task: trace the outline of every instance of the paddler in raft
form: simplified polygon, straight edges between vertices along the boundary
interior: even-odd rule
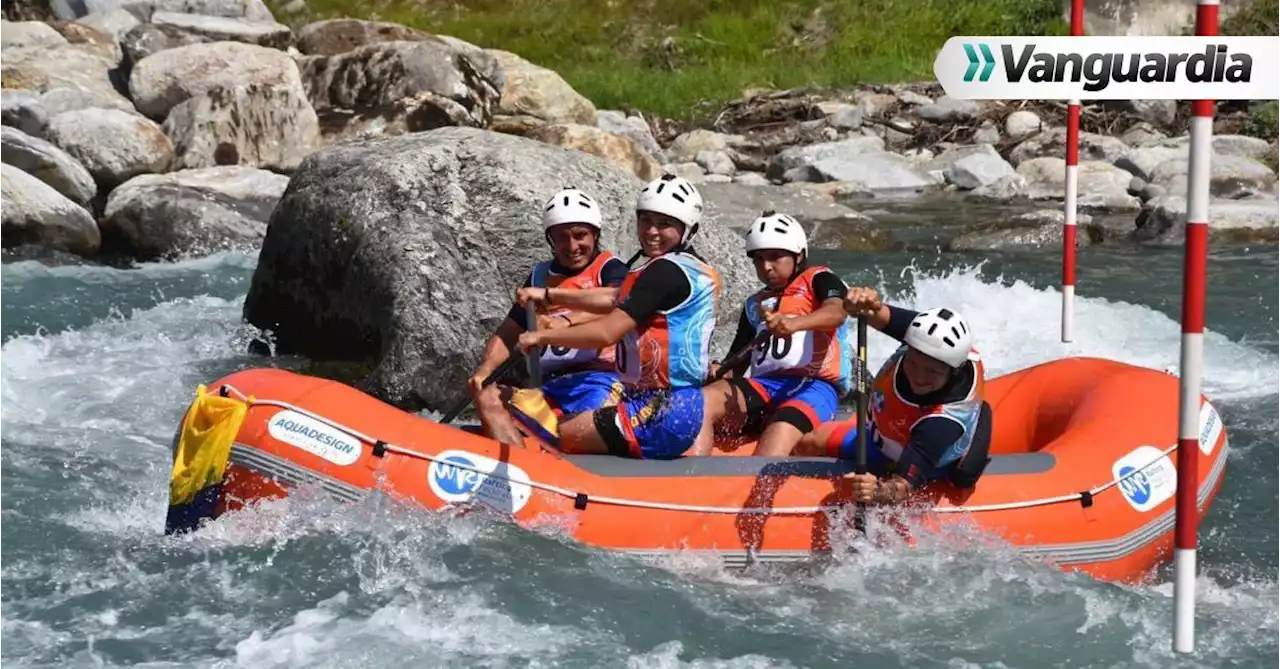
[[[510,403],[514,415],[564,452],[608,454],[630,458],[669,459],[680,457],[699,437],[703,421],[703,399],[701,387],[709,372],[710,344],[721,286],[719,274],[690,247],[703,215],[703,199],[691,182],[673,175],[665,175],[647,184],[637,198],[636,228],[644,263],[629,272],[619,291],[616,308],[598,319],[569,327],[521,333],[517,342],[521,350],[549,346],[591,349],[616,345],[615,364],[625,386],[621,400],[615,405],[558,417],[553,426],[547,416],[526,410],[530,392],[516,392]],[[484,408],[498,421],[503,407],[491,406]]]
[[[846,475],[853,500],[876,504],[904,503],[912,493],[934,481],[946,479],[961,489],[973,487],[986,465],[991,431],[991,409],[984,399],[985,371],[980,357],[973,345],[973,333],[965,319],[950,309],[938,308],[920,312],[885,304],[874,289],[856,286],[848,291],[842,303],[848,316],[866,318],[868,325],[903,343],[884,364],[871,384],[867,461],[869,473]],[[794,454],[852,459],[855,454],[857,429],[856,420],[823,424],[800,440]]]
[[[486,345],[482,361],[468,381],[468,390],[480,411],[483,428],[488,436],[508,445],[518,445],[523,438],[510,418],[495,419],[494,406],[500,409],[513,390],[501,385],[483,386],[484,379],[506,361],[520,333],[531,329],[524,303],[535,297],[547,313],[539,316],[539,327],[568,326],[576,318],[589,318],[590,314],[576,312],[556,299],[580,293],[586,296],[586,305],[603,303],[607,310],[628,272],[626,264],[611,253],[600,248],[602,215],[598,202],[580,190],[566,189],[553,195],[543,206],[541,221],[547,241],[553,252],[552,259],[538,263],[533,267],[506,318]],[[541,351],[540,365],[545,377],[538,398],[548,410],[572,413],[591,410],[616,402],[621,391],[621,383],[614,369],[613,348],[575,348],[547,347]]]
[[[706,406],[704,429],[724,433],[743,432],[759,436],[755,456],[780,457],[789,455],[802,437],[820,424],[834,419],[841,399],[851,388],[852,374],[849,318],[843,306],[848,286],[826,266],[808,264],[806,234],[794,217],[767,211],[750,225],[744,247],[765,287],[745,301],[729,357],[752,345],[755,351],[725,378],[703,387]],[[711,455],[708,448],[696,455]],[[743,376],[749,365],[750,376]]]

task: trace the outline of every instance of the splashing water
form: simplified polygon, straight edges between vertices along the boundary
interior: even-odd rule
[[[1276,504],[1277,368],[1273,310],[1261,327],[1238,323],[1244,336],[1206,335],[1205,392],[1221,402],[1235,452],[1220,498],[1203,526],[1196,657],[1175,657],[1169,649],[1173,592],[1166,575],[1153,585],[1119,586],[1060,571],[958,528],[923,540],[915,549],[891,543],[813,571],[729,571],[682,555],[647,562],[584,548],[554,531],[528,532],[481,514],[432,513],[373,496],[357,504],[340,504],[311,489],[223,518],[193,536],[163,537],[169,440],[196,384],[266,360],[243,356],[250,330],[240,322],[240,305],[253,261],[233,255],[125,271],[94,268],[44,270],[25,263],[3,266],[7,342],[0,349],[3,444],[3,656],[6,666],[300,667],[451,666],[803,667],[849,665],[918,667],[1275,666],[1277,662]],[[1102,297],[1078,298],[1076,342],[1058,342],[1059,295],[1024,278],[1035,272],[1011,266],[995,281],[977,267],[914,273],[883,292],[910,307],[951,305],[972,321],[993,375],[1069,355],[1094,355],[1161,369],[1177,365],[1178,323],[1151,305]],[[875,333],[870,353],[878,363],[892,352],[892,342]]]

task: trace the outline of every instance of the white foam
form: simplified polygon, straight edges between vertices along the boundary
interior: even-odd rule
[[[59,334],[19,336],[0,347],[5,441],[67,447],[119,465],[99,499],[52,517],[80,531],[110,536],[115,542],[203,557],[180,574],[216,602],[216,612],[193,610],[158,625],[177,640],[192,627],[218,639],[219,651],[181,666],[211,666],[233,649],[239,666],[412,666],[527,663],[543,667],[574,663],[644,667],[787,667],[791,649],[715,653],[665,630],[671,620],[645,621],[642,642],[573,619],[547,624],[525,620],[490,589],[493,580],[459,576],[442,556],[448,551],[496,539],[529,548],[516,529],[475,516],[453,517],[405,509],[378,499],[346,506],[307,491],[220,519],[194,535],[161,539],[167,443],[196,385],[233,366],[248,333],[240,324],[241,299],[177,299]],[[601,578],[616,589],[646,596],[663,587],[681,603],[676,611],[728,629],[750,628],[797,642],[831,643],[842,656],[869,662],[888,655],[905,665],[996,666],[1005,652],[1011,666],[1034,666],[1046,651],[1070,658],[1082,639],[1108,638],[1095,644],[1130,665],[1169,667],[1170,587],[1116,587],[1029,560],[1006,546],[961,534],[906,547],[897,542],[851,557],[814,576],[771,580],[725,572],[699,559],[671,559],[655,572],[612,554],[581,575],[587,589],[554,595],[590,607],[611,606],[588,589]],[[982,280],[975,269],[916,278],[908,295],[890,295],[911,307],[952,306],[972,320],[993,375],[1070,355],[1093,355],[1161,369],[1178,364],[1177,322],[1148,307],[1078,296],[1076,343],[1058,342],[1058,292]],[[1203,575],[1198,627],[1203,653],[1247,663],[1275,642],[1276,583],[1256,580],[1226,587]],[[103,591],[164,592],[176,572],[132,563],[136,554],[123,551],[92,567],[65,561],[5,565],[5,578],[44,578],[58,591],[20,601],[23,607],[46,612]],[[297,544],[320,537],[337,542],[336,553],[351,560],[351,594],[296,605],[281,616],[269,611],[255,574],[306,566]],[[1276,355],[1210,332],[1206,337],[1206,393],[1220,397],[1274,397],[1278,379]],[[156,627],[137,628],[128,604],[89,610],[74,634],[36,622],[3,619],[7,661],[23,650],[55,655],[90,634],[127,638],[141,629],[157,639]],[[534,569],[562,577],[574,569],[534,550],[515,550]],[[100,649],[56,656],[59,665],[109,665]],[[873,334],[871,356],[878,363],[892,351],[890,339]],[[543,598],[547,586],[533,579],[518,586]],[[1019,654],[1016,642],[1033,638],[1040,650]]]
[[[1177,321],[1149,307],[1077,294],[1074,342],[1064,344],[1060,339],[1061,291],[1036,288],[1019,279],[1006,286],[1001,279],[991,282],[982,279],[979,268],[962,268],[942,274],[915,274],[912,286],[906,293],[885,292],[889,302],[917,310],[945,306],[963,314],[976,332],[976,346],[982,354],[990,378],[1052,360],[1078,356],[1099,357],[1175,373],[1179,364],[1181,327]],[[1204,393],[1214,400],[1274,396],[1280,380],[1280,357],[1249,345],[1235,342],[1216,332],[1205,331]],[[869,335],[868,357],[875,367],[896,349],[896,342],[879,332]]]
[[[556,660],[587,644],[611,644],[607,633],[562,625],[522,624],[502,611],[502,605],[470,593],[433,593],[421,599],[402,597],[366,616],[348,609],[348,595],[344,592],[296,614],[293,623],[268,634],[257,630],[235,645],[237,666],[260,668],[307,665],[332,666],[437,666],[443,664],[472,664],[515,657],[540,660],[539,664],[554,665]]]
[[[37,334],[13,337],[0,348],[4,424],[6,431],[22,426],[48,425],[74,429],[96,427],[169,440],[182,407],[190,400],[196,383],[206,381],[201,364],[224,364],[241,353],[250,331],[239,324],[240,301],[199,297],[171,301],[150,309],[133,311],[127,318],[120,316],[101,320],[88,327],[52,335]]]
[[[697,669],[777,669],[796,666],[790,662],[756,654],[743,655],[729,659],[709,658],[697,658],[687,661],[680,659],[685,650],[681,641],[670,641],[660,644],[649,652],[627,657],[627,669],[679,669],[684,668]]]
[[[49,266],[33,260],[27,260],[3,264],[3,281],[11,286],[25,281],[54,278],[71,279],[81,283],[96,285],[113,285],[135,281],[140,278],[155,279],[192,274],[223,272],[230,268],[252,271],[257,263],[257,256],[234,251],[223,251],[205,256],[168,262],[156,262],[138,263],[126,269],[94,264]]]

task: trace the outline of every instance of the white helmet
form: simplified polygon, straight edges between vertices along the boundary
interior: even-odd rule
[[[972,333],[964,318],[946,308],[936,308],[918,314],[913,320],[907,330],[904,341],[910,347],[953,368],[960,368],[968,358],[973,342]]]
[[[670,174],[665,175],[647,184],[638,196],[636,207],[637,212],[650,211],[667,215],[679,220],[684,226],[681,244],[687,243],[697,231],[703,212],[703,198],[693,185],[683,178]]]
[[[602,216],[600,208],[594,199],[578,189],[566,189],[557,193],[547,200],[544,206],[542,221],[544,231],[561,224],[576,223],[590,225],[600,232],[602,227]]]
[[[787,215],[768,212],[754,221],[746,237],[746,252],[749,254],[757,250],[766,249],[784,250],[796,254],[806,253],[807,249],[807,237],[801,225],[793,218]]]

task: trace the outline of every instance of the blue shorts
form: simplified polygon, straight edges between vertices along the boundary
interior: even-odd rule
[[[573,414],[592,411],[615,404],[619,401],[624,387],[617,373],[602,371],[582,371],[559,376],[546,381],[541,388],[543,394],[549,403],[562,414]]]
[[[515,389],[508,405],[513,418],[524,425],[535,435],[550,444],[558,444],[559,436],[558,424],[561,416],[592,411],[615,405],[621,398],[624,386],[615,372],[583,371],[556,377],[545,382],[541,388],[529,389]]]
[[[780,420],[793,424],[804,433],[811,432],[817,425],[834,419],[839,405],[839,398],[835,387],[827,381],[810,377],[780,376],[751,377],[743,379],[754,391],[759,401],[748,401],[748,425],[762,429],[771,423]]]
[[[635,390],[623,396],[615,411],[608,408],[597,415],[606,417],[613,413],[616,428],[625,442],[625,452],[631,457],[643,459],[676,459],[692,446],[701,429],[704,415],[704,402],[701,389],[697,387],[651,390]],[[621,456],[622,444],[610,444],[610,451]],[[602,436],[609,443],[610,437],[601,429]],[[597,421],[597,430],[602,428]]]

